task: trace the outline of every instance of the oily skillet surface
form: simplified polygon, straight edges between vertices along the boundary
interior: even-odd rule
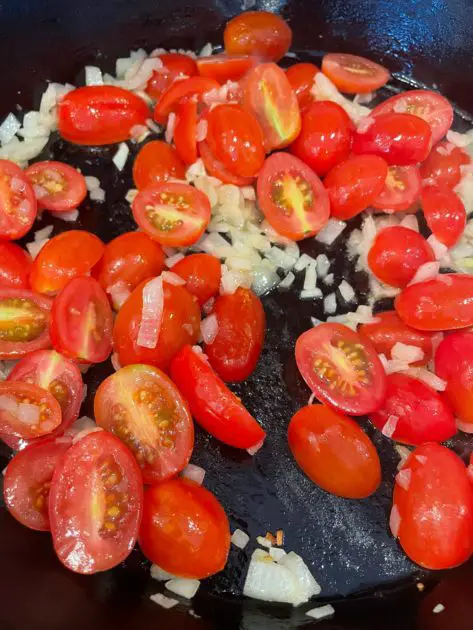
[[[198,430],[193,461],[207,469],[206,485],[224,503],[233,528],[245,529],[254,539],[243,552],[233,547],[226,571],[203,583],[195,601],[167,612],[150,602],[147,596],[160,590],[159,584],[149,578],[148,565],[136,549],[123,567],[88,578],[65,571],[55,557],[47,535],[25,530],[0,507],[0,629],[5,630],[33,630],[172,627],[186,630],[284,628],[313,627],[303,611],[239,599],[256,535],[282,528],[286,535],[285,547],[301,554],[321,582],[324,601],[335,602],[336,618],[316,625],[322,630],[469,629],[473,611],[469,589],[473,572],[468,567],[431,578],[420,573],[406,558],[387,530],[394,472],[398,459],[387,439],[364,424],[379,450],[383,465],[383,482],[374,496],[362,501],[348,501],[328,495],[311,484],[294,464],[286,444],[286,424],[295,410],[307,403],[309,392],[298,375],[293,357],[294,342],[299,333],[310,326],[310,315],[323,316],[312,302],[301,303],[293,293],[275,294],[264,299],[268,325],[265,347],[257,371],[245,385],[234,388],[269,433],[265,447],[255,458],[220,444]],[[205,0],[164,2],[111,0],[75,1],[73,5],[62,1],[11,0],[0,5],[0,72],[2,83],[0,118],[19,102],[27,108],[33,107],[46,79],[75,82],[83,66],[96,60],[103,69],[113,70],[113,60],[140,46],[200,48],[207,40],[220,44],[223,22],[241,9],[240,3]],[[302,59],[319,56],[325,50],[367,54],[395,72],[438,88],[463,110],[473,112],[472,52],[473,10],[456,0],[446,5],[428,2],[345,1],[313,2],[300,0],[287,3],[259,2],[258,8],[282,11],[294,31],[294,47]],[[106,205],[83,204],[78,226],[96,233],[106,241],[134,227],[124,195],[130,186],[130,160],[124,172],[119,175],[111,161],[114,149],[87,150],[67,147],[57,139],[46,149],[44,157],[61,159],[99,177],[107,193]],[[362,301],[366,279],[352,271],[339,240],[327,253],[334,262],[337,281],[344,277],[355,285]],[[82,412],[92,414],[92,399],[98,384],[113,370],[108,363],[89,371],[85,378],[89,391]],[[464,437],[454,444],[458,453],[466,456],[473,448]],[[4,468],[9,453],[7,447],[0,447],[0,467]],[[447,607],[441,615],[432,615],[432,609],[440,601]],[[426,582],[426,598],[415,586],[416,578]],[[310,253],[322,251],[309,242],[303,248]],[[72,226],[56,220],[55,232]],[[188,611],[191,606],[202,619],[193,618]]]

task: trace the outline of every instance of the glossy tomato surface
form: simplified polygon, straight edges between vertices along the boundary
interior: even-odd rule
[[[239,81],[246,73],[257,61],[257,57],[250,55],[237,55],[217,54],[206,57],[199,57],[196,62],[200,76],[209,77],[223,84],[229,81]]]
[[[239,14],[227,22],[224,33],[224,45],[226,53],[234,55],[254,55],[268,61],[277,61],[282,58],[289,49],[292,41],[292,31],[286,22],[276,14],[264,11],[247,11]]]
[[[447,141],[440,141],[432,150],[427,158],[420,167],[420,174],[426,185],[444,187],[451,189],[455,188],[461,180],[462,174],[461,167],[470,164],[471,160],[467,153],[459,147],[456,147]]]
[[[78,207],[86,197],[87,193],[86,181],[83,175],[76,169],[63,162],[49,161],[35,163],[25,170],[25,174],[33,184],[39,207],[56,212],[69,211]]]
[[[177,111],[180,105],[192,97],[200,98],[207,92],[220,87],[219,83],[213,79],[199,76],[195,76],[190,78],[174,82],[165,90],[158,101],[154,110],[154,120],[160,124],[166,124],[169,114]]]
[[[3,240],[11,240],[18,239],[25,235],[30,229],[37,216],[37,201],[33,189],[29,180],[22,170],[13,162],[6,160],[0,160],[0,238]]]
[[[197,142],[198,106],[196,100],[191,99],[181,105],[177,113],[177,118],[174,130],[173,139],[177,153],[184,164],[192,164],[198,159]]]
[[[7,242],[0,242],[0,287],[4,288],[29,289],[29,276],[31,269],[32,261],[30,255],[25,250],[15,243]]]
[[[288,68],[286,71],[286,75],[292,88],[296,95],[301,112],[315,100],[311,93],[311,90],[314,84],[315,75],[320,71],[316,65],[311,63],[296,63]]]
[[[355,94],[372,92],[384,86],[390,80],[390,74],[388,70],[382,66],[366,58],[350,54],[336,53],[329,53],[324,56],[322,62],[322,71],[336,86],[342,92]]]
[[[140,150],[133,164],[133,179],[136,187],[140,190],[171,178],[180,179],[185,179],[185,166],[174,147],[161,140],[154,140],[144,145]]]
[[[375,200],[371,204],[374,208],[395,211],[402,211],[407,210],[413,207],[419,197],[421,189],[421,177],[419,173],[419,168],[414,164],[409,166],[389,166],[384,188]]]
[[[195,61],[188,55],[177,53],[164,53],[158,56],[164,67],[154,72],[147,86],[146,91],[154,100],[159,100],[164,91],[174,82],[177,77],[190,77],[197,74],[197,66]]]
[[[202,306],[210,299],[216,296],[219,291],[221,276],[221,264],[219,259],[209,254],[192,254],[186,256],[173,266],[171,270],[186,281],[186,288],[189,293],[197,298],[199,305]]]
[[[207,142],[205,140],[198,143],[198,151],[204,163],[205,168],[208,174],[219,179],[224,183],[239,186],[251,185],[253,181],[253,178],[245,178],[234,174],[228,170],[222,162],[218,160],[211,150]]]
[[[462,201],[456,193],[446,187],[441,187],[427,186],[423,188],[421,195],[421,205],[428,226],[438,241],[449,247],[453,247],[462,235],[466,225],[467,217],[466,211]]]

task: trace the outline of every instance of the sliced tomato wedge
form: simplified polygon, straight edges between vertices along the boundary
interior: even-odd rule
[[[431,186],[427,186],[423,188],[421,195],[421,203],[423,212],[428,226],[438,241],[450,248],[455,245],[463,233],[466,225],[467,217],[466,210],[459,196],[450,189]]]
[[[200,76],[207,77],[215,80],[222,84],[228,81],[239,81],[257,61],[256,57],[249,55],[236,55],[218,54],[205,57],[199,57],[196,62]]]
[[[315,75],[321,71],[315,64],[309,63],[298,63],[289,67],[286,71],[286,75],[297,98],[301,112],[315,101],[311,92],[314,82]]]
[[[56,469],[51,484],[49,504],[49,515],[54,548],[59,559],[67,568],[77,573],[90,574],[109,569],[121,563],[131,552],[136,542],[142,514],[143,492],[140,470],[132,454],[119,439],[106,431],[101,430],[85,435],[66,452]]]
[[[165,53],[159,56],[163,64],[163,68],[155,71],[152,76],[145,91],[155,100],[159,100],[164,92],[177,78],[192,77],[198,73],[196,62],[188,55],[177,53]]]
[[[0,243],[0,287],[4,288],[29,289],[29,275],[31,270],[32,262],[31,256],[17,244],[9,242]]]
[[[177,121],[175,126],[173,138],[177,153],[182,161],[186,164],[192,164],[198,159],[197,142],[198,108],[196,100],[190,99],[179,107]]]
[[[62,162],[48,161],[38,162],[26,169],[25,173],[34,186],[34,190],[38,201],[38,207],[57,212],[69,211],[78,207],[86,197],[87,193],[87,188],[84,176],[76,169]]]
[[[425,185],[451,189],[455,188],[460,181],[462,176],[461,167],[470,164],[471,160],[468,154],[460,148],[453,145],[447,141],[440,141],[432,150],[427,158],[420,167],[420,174]]]
[[[198,145],[199,154],[203,161],[206,169],[209,174],[219,179],[224,183],[231,184],[238,186],[247,186],[252,184],[254,178],[245,178],[233,174],[215,157],[206,141],[200,141]]]
[[[133,164],[133,180],[136,187],[140,190],[172,178],[179,179],[185,179],[185,166],[175,148],[163,141],[159,140],[154,140],[144,145],[140,150]]]
[[[193,77],[172,83],[168,89],[163,93],[154,110],[154,120],[160,124],[166,124],[169,114],[177,111],[178,107],[185,101],[194,96],[200,97],[207,92],[220,87],[219,83],[213,79],[199,76]]]
[[[322,62],[322,71],[335,85],[341,91],[347,93],[368,93],[376,90],[384,86],[390,79],[390,72],[383,66],[363,57],[353,55],[340,53],[329,53],[324,56]]]
[[[307,384],[319,400],[351,415],[363,415],[379,409],[383,402],[386,390],[386,378],[384,369],[372,344],[346,326],[339,324],[321,324],[305,332],[298,338],[295,349],[296,363],[301,374]]]
[[[385,182],[385,186],[376,199],[373,200],[371,204],[374,208],[393,211],[404,211],[412,208],[418,199],[421,191],[421,178],[418,167],[414,165],[408,166],[389,166]]]
[[[224,45],[226,53],[234,55],[254,55],[268,61],[279,61],[290,48],[292,40],[292,32],[286,21],[277,14],[266,11],[248,11],[239,14],[227,22],[224,33]]]
[[[189,346],[185,346],[174,358],[171,364],[171,377],[188,402],[193,416],[198,423],[213,436],[224,443],[237,448],[248,449],[259,445],[265,439],[265,432],[240,401],[227,387],[214,371],[202,353],[198,352]]]
[[[174,265],[171,270],[186,281],[186,288],[189,293],[197,298],[199,305],[202,306],[209,300],[217,295],[219,291],[221,276],[221,264],[219,259],[214,256],[207,254],[192,254],[187,256]]]
[[[14,163],[7,160],[0,160],[0,238],[6,240],[11,240],[18,239],[25,235],[31,228],[37,216],[37,201],[33,189],[29,180],[22,170]]]

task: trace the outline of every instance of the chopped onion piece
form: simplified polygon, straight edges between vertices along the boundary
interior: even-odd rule
[[[142,316],[137,339],[137,345],[143,347],[154,349],[158,342],[162,319],[164,303],[163,284],[162,277],[151,279],[143,288],[142,297]]]
[[[67,222],[73,222],[77,220],[79,216],[79,209],[75,209],[70,211],[64,212],[51,212],[52,216],[53,216],[58,219],[60,219]]]
[[[199,142],[206,140],[208,128],[208,123],[206,119],[201,119],[198,123],[196,129],[196,141]]]
[[[171,609],[179,603],[177,599],[170,598],[160,593],[155,594],[150,596],[150,600],[159,605],[165,609]]]
[[[119,280],[115,283],[107,288],[106,292],[110,295],[113,305],[116,310],[119,310],[131,294],[130,288],[126,282],[122,280]]]
[[[27,243],[26,246],[27,249],[32,258],[35,259],[41,250],[46,244],[49,240],[49,238],[48,238],[41,240]]]
[[[150,573],[152,578],[161,581],[167,581],[178,577],[166,571],[157,565],[153,563],[150,568]]]
[[[256,539],[259,545],[269,549],[272,547],[272,543],[268,538],[260,536],[259,535]]]
[[[54,226],[50,225],[36,231],[34,234],[34,240],[37,242],[42,241],[45,239],[49,239],[49,238],[53,231],[53,227]]]
[[[286,555],[286,551],[284,549],[277,547],[271,547],[269,550],[269,554],[276,562],[280,562],[285,555]]]
[[[206,472],[202,467],[192,464],[188,464],[181,474],[182,476],[195,481],[198,485],[202,485]]]
[[[171,268],[181,260],[185,258],[184,254],[180,253],[178,253],[165,259],[165,263],[168,268]]]
[[[295,279],[295,277],[294,273],[290,272],[289,272],[281,282],[279,283],[278,288],[282,289],[286,289],[290,288],[293,283]]]
[[[391,350],[391,355],[393,359],[404,361],[408,363],[413,363],[422,360],[424,356],[423,350],[417,346],[412,345],[408,345],[400,342],[396,342]]]
[[[440,266],[438,261],[433,261],[424,263],[418,267],[414,276],[409,283],[409,285],[427,281],[436,278],[438,275]]]
[[[426,384],[432,388],[438,391],[445,391],[447,386],[447,382],[428,370],[424,368],[418,367],[413,367],[406,370],[405,369],[405,373],[424,382]]]
[[[74,444],[79,441],[86,436],[92,433],[103,431],[102,427],[94,426],[93,428],[85,429],[81,431],[75,435],[74,436],[72,440],[72,444]]]
[[[218,323],[217,316],[214,314],[209,315],[201,321],[201,325],[200,327],[202,338],[205,344],[212,344],[214,341],[218,333]]]
[[[404,468],[399,471],[395,478],[396,483],[403,489],[407,491],[409,488],[411,480],[412,472],[410,468]]]
[[[390,529],[394,537],[396,538],[398,537],[401,521],[401,517],[398,509],[396,504],[394,504],[391,511],[390,516],[389,523]]]
[[[170,591],[178,595],[187,599],[192,599],[195,595],[200,586],[200,580],[195,579],[176,578],[178,579],[173,579],[165,583],[165,588]]]
[[[280,564],[290,570],[291,573],[295,576],[297,583],[300,598],[299,601],[293,602],[295,605],[306,602],[313,596],[320,594],[321,588],[303,560],[299,555],[292,551],[283,556],[279,561]]]
[[[319,254],[316,259],[317,269],[317,273],[319,277],[324,278],[327,274],[331,264],[328,258],[325,254]]]
[[[119,147],[113,158],[113,162],[117,168],[120,172],[124,167],[127,161],[129,154],[129,148],[126,143],[122,142]]]
[[[303,299],[309,299],[322,298],[323,294],[321,290],[317,288],[314,289],[302,290],[300,294],[300,298]]]
[[[368,116],[367,116],[359,120],[357,127],[357,132],[362,134],[366,133],[375,121],[374,117]]]
[[[389,415],[388,418],[381,431],[383,435],[384,435],[390,439],[393,435],[396,429],[399,419],[399,417],[394,415]]]
[[[297,261],[294,266],[294,270],[296,271],[300,271],[304,269],[311,263],[316,263],[316,260],[312,257],[304,253],[303,253]]]
[[[354,300],[355,296],[355,292],[352,286],[346,280],[342,280],[342,281],[338,287],[338,289],[342,297],[345,301],[346,302],[350,302]]]
[[[93,176],[85,176],[85,180],[87,189],[90,192],[94,190],[96,190],[100,188],[100,181],[97,177]]]
[[[138,194],[139,191],[136,189],[129,189],[126,195],[125,194],[125,199],[127,202],[131,204],[134,200]]]
[[[237,528],[233,533],[231,537],[231,543],[240,549],[244,549],[247,545],[250,539],[249,535],[245,532]]]
[[[345,229],[347,224],[345,222],[334,219],[329,219],[329,220],[325,227],[315,236],[315,240],[319,242],[327,245],[331,245]]]
[[[324,299],[324,312],[327,314],[332,314],[336,312],[337,306],[336,296],[335,293],[332,293],[327,295]]]
[[[304,614],[309,617],[319,620],[334,616],[335,610],[332,605],[328,604],[323,606],[311,609]]]
[[[254,456],[262,447],[264,443],[264,437],[263,439],[253,446],[245,450],[252,456]]]
[[[434,614],[438,614],[444,611],[445,610],[445,606],[443,604],[439,603],[432,609],[432,611]],[[448,133],[450,133],[449,131]]]
[[[245,596],[264,601],[287,603],[292,603],[300,599],[297,582],[294,576],[289,569],[274,561],[268,553],[260,549],[256,549],[252,555],[243,591]]]
[[[172,111],[169,115],[165,132],[165,139],[169,144],[172,143],[175,128],[177,120],[176,114]]]
[[[101,188],[100,188],[90,191],[89,196],[92,201],[96,201],[99,203],[101,203],[105,201],[105,192],[106,191]]]
[[[326,286],[332,286],[334,283],[334,274],[332,273],[327,275],[323,278],[323,281]]]
[[[411,451],[406,447],[402,445],[396,444],[395,447],[394,447],[400,458],[400,460],[397,467],[398,470],[401,470],[411,453]]]
[[[408,214],[400,221],[400,226],[405,227],[414,231],[419,232],[419,227],[417,217],[413,214]]]
[[[9,113],[0,126],[0,144],[5,145],[9,143],[21,128],[21,123],[13,113]]]
[[[115,370],[115,371],[119,371],[121,368],[122,367],[119,361],[118,355],[115,351],[111,356],[111,361],[112,365]]]
[[[314,291],[316,288],[317,279],[316,264],[315,260],[312,260],[306,267],[305,277],[304,281],[303,290],[306,291]]]
[[[442,243],[432,234],[427,238],[427,242],[431,247],[434,253],[436,260],[440,260],[446,255],[448,251],[448,247]]]
[[[87,86],[92,86],[103,85],[103,77],[102,72],[99,67],[93,66],[85,66],[85,82]]]
[[[181,286],[186,284],[186,281],[181,277],[177,274],[172,272],[167,271],[163,271],[161,275],[163,281],[176,286]]]

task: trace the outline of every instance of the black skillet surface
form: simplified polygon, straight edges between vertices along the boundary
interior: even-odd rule
[[[298,470],[288,452],[285,437],[287,422],[294,411],[307,402],[309,392],[298,376],[293,359],[293,345],[298,334],[310,326],[310,315],[322,316],[316,304],[300,302],[292,293],[270,295],[264,300],[269,329],[260,365],[248,383],[235,389],[270,434],[263,450],[254,458],[224,446],[199,431],[193,461],[207,468],[206,486],[218,495],[229,514],[232,528],[241,527],[253,537],[282,527],[286,535],[285,547],[299,552],[313,569],[322,586],[323,601],[335,601],[336,619],[316,625],[324,630],[391,630],[421,627],[426,630],[459,627],[455,614],[469,624],[472,618],[468,589],[468,569],[452,572],[427,597],[417,615],[420,596],[412,580],[420,575],[387,532],[393,474],[398,460],[387,440],[363,424],[374,439],[383,461],[383,482],[375,496],[363,501],[338,500],[314,487]],[[313,625],[301,610],[241,600],[240,595],[253,542],[242,552],[233,547],[226,571],[203,583],[192,607],[201,619],[190,616],[188,603],[166,612],[150,602],[147,595],[159,591],[159,584],[148,577],[148,565],[136,549],[122,568],[90,577],[77,576],[63,569],[56,559],[47,536],[26,530],[0,509],[0,629],[5,630],[43,630],[158,627],[242,629],[307,627]],[[71,7],[60,1],[19,0],[0,4],[0,74],[2,78],[1,113],[5,114],[18,103],[30,109],[47,79],[73,82],[82,68],[97,59],[100,66],[111,71],[113,59],[139,46],[200,48],[206,41],[221,42],[221,24],[241,9],[239,3],[205,0],[156,4],[147,0],[132,3],[121,0],[77,1]],[[294,30],[294,49],[304,58],[329,50],[366,53],[398,72],[439,88],[463,109],[473,111],[471,68],[473,12],[464,2],[338,2],[265,2],[257,7],[282,11]],[[85,174],[98,175],[107,191],[106,205],[84,203],[78,224],[107,240],[134,227],[124,196],[130,186],[129,169],[119,175],[111,161],[114,149],[88,150],[66,147],[56,139],[44,153],[80,166]],[[326,253],[334,259],[337,280],[345,277],[356,285],[361,303],[366,281],[345,261],[341,239]],[[85,378],[90,390],[82,413],[92,412],[91,402],[97,385],[112,369],[109,364],[92,369]],[[445,613],[432,615],[432,609],[438,601],[448,602]],[[460,440],[455,447],[463,456],[471,450],[467,440]],[[0,450],[0,467],[6,464],[8,449]],[[311,243],[305,243],[307,252],[324,251]],[[56,232],[71,226],[55,221]]]

